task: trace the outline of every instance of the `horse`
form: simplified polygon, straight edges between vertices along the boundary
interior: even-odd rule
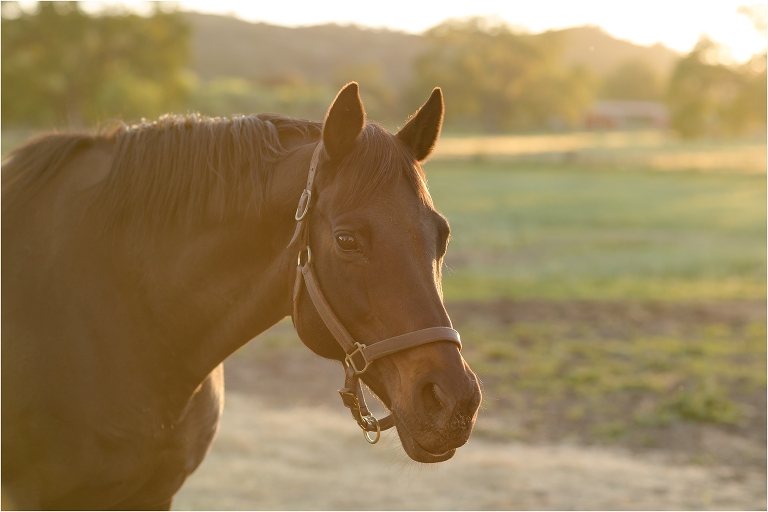
[[[450,235],[449,222],[435,209],[421,164],[432,152],[441,129],[445,104],[439,87],[395,135],[367,120],[356,82],[342,87],[321,123],[270,114],[208,118],[198,114],[170,115],[97,133],[55,133],[33,140],[12,153],[2,165],[2,488],[4,505],[21,509],[169,509],[175,493],[206,456],[216,435],[224,401],[223,361],[239,347],[289,315],[303,344],[320,356],[341,361],[346,380],[340,396],[372,443],[384,428],[395,426],[405,453],[419,463],[447,461],[470,437],[481,399],[479,381],[461,355],[461,343],[444,307],[440,272]],[[393,414],[376,421],[359,398],[360,379]]]

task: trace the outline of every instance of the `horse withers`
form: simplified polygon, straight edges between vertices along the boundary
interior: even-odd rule
[[[35,509],[169,509],[173,495],[204,458],[216,434],[223,405],[223,360],[239,347],[289,314],[301,339],[314,353],[341,361],[346,377],[342,397],[368,435],[394,424],[407,455],[419,462],[447,461],[471,434],[481,396],[477,378],[460,355],[460,342],[441,301],[441,267],[449,236],[449,224],[434,208],[420,163],[429,156],[439,135],[443,114],[442,93],[437,88],[419,111],[394,135],[366,120],[356,83],[349,83],[337,96],[322,124],[267,114],[214,119],[197,116],[165,116],[154,122],[120,127],[107,134],[52,134],[17,149],[2,166],[2,487],[4,507]],[[379,424],[357,400],[361,378],[393,414]]]

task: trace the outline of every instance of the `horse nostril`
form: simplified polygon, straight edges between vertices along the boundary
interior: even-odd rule
[[[421,391],[421,395],[424,412],[429,416],[433,416],[439,414],[449,403],[449,399],[438,385],[430,382],[424,385]]]

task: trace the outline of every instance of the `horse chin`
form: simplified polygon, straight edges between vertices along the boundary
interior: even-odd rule
[[[400,422],[397,422],[396,427],[402,445],[407,455],[414,461],[422,463],[436,463],[448,460],[455,454],[456,449],[454,448],[439,454],[432,453],[423,448]]]

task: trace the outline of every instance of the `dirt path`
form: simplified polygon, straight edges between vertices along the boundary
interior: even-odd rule
[[[347,412],[323,406],[282,409],[266,406],[257,395],[229,392],[222,427],[213,449],[198,471],[191,476],[174,501],[174,509],[357,509],[362,510],[399,509],[766,509],[766,481],[764,473],[743,472],[727,467],[711,467],[677,464],[661,453],[634,455],[620,449],[568,446],[533,446],[516,443],[497,443],[474,438],[450,461],[436,466],[421,466],[406,459],[394,432],[389,432],[378,445],[368,446]]]

